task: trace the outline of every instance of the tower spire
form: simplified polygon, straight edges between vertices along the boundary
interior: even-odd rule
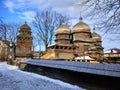
[[[94,24],[93,31],[94,32],[96,32],[96,28]]]
[[[82,18],[81,13],[80,11],[80,16],[79,20],[82,21]]]
[[[63,26],[65,24],[63,19],[61,23]]]
[[[27,21],[25,19],[25,24],[27,24]]]
[[[82,21],[83,20],[81,16],[80,16],[79,20]]]

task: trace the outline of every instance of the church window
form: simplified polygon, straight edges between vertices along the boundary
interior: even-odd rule
[[[71,47],[68,48],[71,49]]]
[[[60,47],[56,46],[56,50],[57,49]]]
[[[74,46],[73,50],[77,49],[75,48]]]
[[[67,49],[67,47],[64,48]]]

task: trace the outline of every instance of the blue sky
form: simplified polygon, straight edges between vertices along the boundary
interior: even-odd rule
[[[25,19],[27,21],[29,25],[33,25],[31,23],[35,15],[36,11],[39,11],[50,8],[54,11],[56,11],[65,15],[70,15],[68,16],[73,17],[75,18],[70,21],[72,25],[72,26],[78,22],[79,21],[80,13],[83,18],[84,22],[85,22],[90,25],[91,29],[92,32],[92,29],[95,24],[95,20],[91,20],[91,19],[85,17],[86,15],[86,11],[85,6],[79,5],[77,5],[81,3],[80,0],[0,0],[0,17],[1,17],[7,22],[13,22],[24,23]],[[103,40],[103,46],[105,49],[105,50],[116,47],[116,48],[120,48],[119,42],[108,39],[108,38],[112,36],[102,36]],[[99,34],[102,35],[102,33],[98,31]]]

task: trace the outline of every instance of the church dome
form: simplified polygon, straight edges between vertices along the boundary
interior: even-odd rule
[[[29,29],[30,30],[31,29],[28,25],[26,21],[25,22],[20,28],[21,29]]]
[[[96,41],[101,41],[101,36],[100,35],[96,33],[95,28],[92,30],[94,30],[92,34],[92,39]]]
[[[56,30],[55,34],[70,34],[70,30],[68,26],[67,27],[63,21],[61,24]]]
[[[75,25],[73,26],[72,30],[73,34],[75,32],[90,32],[90,28],[88,24],[87,24],[82,21],[82,17],[80,17],[80,21]]]

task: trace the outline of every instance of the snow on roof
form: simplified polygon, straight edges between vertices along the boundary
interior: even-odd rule
[[[48,46],[49,47],[56,45],[55,44],[55,43]]]
[[[82,57],[77,57],[74,59],[79,60],[92,60],[94,59],[88,56],[80,56]]]
[[[107,50],[103,53],[120,53],[120,49],[116,48],[112,48]]]
[[[38,66],[47,67],[61,69],[73,71],[78,72],[82,72],[94,74],[104,75],[107,76],[105,75],[109,76],[120,77],[120,65],[118,64],[108,64],[96,63],[98,64],[94,63],[83,62],[67,61],[51,60],[33,59],[34,60],[29,60],[26,62],[21,62],[24,63]]]

